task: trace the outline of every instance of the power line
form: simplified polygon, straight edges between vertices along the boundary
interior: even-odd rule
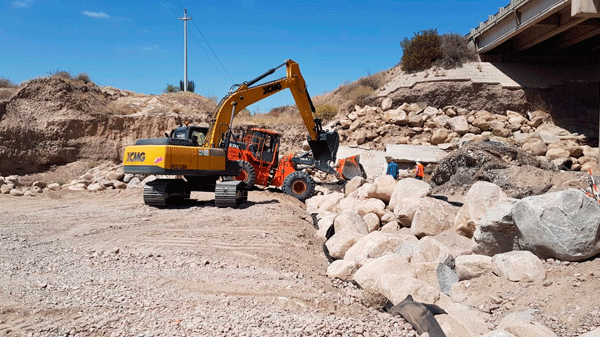
[[[233,82],[233,80],[229,73],[228,73],[226,69],[219,59],[214,51],[208,42],[204,35],[201,31],[199,27],[195,22],[196,21],[192,21],[192,22],[200,34],[207,45],[214,56],[215,58],[221,66],[232,82]]]
[[[208,47],[214,57],[220,65],[222,69],[229,78],[230,81],[233,82],[233,80],[231,76],[218,57],[204,35],[201,31],[199,27],[193,19],[192,22]],[[227,81],[227,79],[222,73],[220,69],[215,64],[212,59],[204,49],[201,44],[191,31],[190,33],[203,52],[207,58],[219,73],[224,80]],[[179,15],[173,8],[170,4],[163,0],[159,0],[176,15],[179,17]],[[173,0],[176,2],[184,9],[182,3],[177,0]]]
[[[197,39],[193,32],[189,32],[192,37],[193,37],[194,41],[198,44],[200,48],[203,52],[207,58],[213,66],[217,71],[222,78],[226,81],[228,81],[221,71],[215,64],[209,56],[208,54]]]

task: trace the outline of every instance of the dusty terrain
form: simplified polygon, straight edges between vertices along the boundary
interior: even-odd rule
[[[63,190],[45,193],[39,197],[16,198],[0,194],[0,331],[3,335],[64,336],[134,336],[178,335],[225,336],[263,335],[267,336],[330,335],[399,336],[416,335],[411,327],[400,318],[394,318],[363,305],[362,293],[351,285],[334,282],[325,276],[327,261],[321,252],[322,241],[316,237],[311,218],[298,201],[281,194],[264,191],[250,191],[249,202],[239,209],[219,209],[213,206],[212,194],[199,193],[191,195],[198,201],[179,208],[159,209],[142,205],[140,189],[92,193]]]

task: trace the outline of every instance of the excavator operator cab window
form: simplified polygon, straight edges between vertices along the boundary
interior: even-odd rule
[[[175,131],[174,131],[171,138],[178,139],[186,139],[186,131],[184,130],[177,130]]]
[[[200,131],[193,131],[192,134],[192,140],[196,139],[196,145],[198,145],[198,146],[203,144],[205,140],[205,134]]]

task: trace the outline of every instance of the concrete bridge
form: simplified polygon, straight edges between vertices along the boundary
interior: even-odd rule
[[[497,13],[489,16],[488,20],[471,30],[467,37],[478,50],[483,61],[493,62],[528,61],[536,61],[541,60],[575,62],[591,62],[600,60],[600,0],[511,0],[507,6],[499,9]]]

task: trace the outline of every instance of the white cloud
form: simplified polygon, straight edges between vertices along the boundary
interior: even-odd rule
[[[12,6],[16,8],[26,8],[34,4],[35,2],[32,0],[16,0],[12,2]]]
[[[82,14],[89,17],[94,18],[103,19],[107,19],[111,17],[107,14],[103,12],[99,12],[83,11]]]

